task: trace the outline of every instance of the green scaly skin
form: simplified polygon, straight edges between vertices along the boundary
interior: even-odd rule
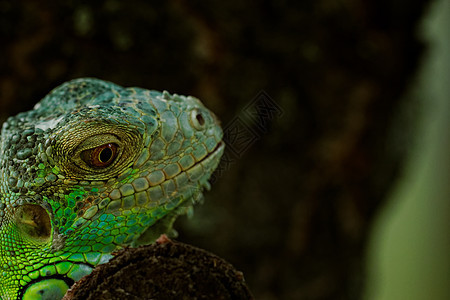
[[[112,252],[124,247],[151,243],[159,234],[169,230],[176,216],[186,212],[200,199],[203,188],[209,188],[208,180],[223,153],[222,131],[216,117],[195,98],[136,88],[126,88],[96,79],[85,78],[71,81],[56,88],[37,104],[34,109],[9,118],[1,130],[0,155],[0,299],[60,299],[73,283],[91,272],[94,267],[110,260]]]

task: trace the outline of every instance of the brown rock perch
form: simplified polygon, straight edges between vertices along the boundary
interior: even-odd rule
[[[128,248],[115,254],[109,263],[99,266],[90,275],[85,277],[75,284],[66,294],[63,300],[82,299],[198,299],[254,299],[244,281],[243,274],[235,269],[232,265],[217,256],[206,251],[186,244],[172,241],[162,235],[155,244],[136,248]]]

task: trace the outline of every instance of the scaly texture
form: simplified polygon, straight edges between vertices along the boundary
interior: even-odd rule
[[[209,188],[208,180],[223,153],[222,131],[215,116],[195,98],[136,88],[124,88],[112,83],[94,79],[84,78],[68,82],[55,89],[31,110],[9,118],[2,128],[0,150],[0,299],[59,299],[73,283],[91,272],[96,265],[107,262],[111,257],[111,252],[127,245],[133,246],[150,243],[161,233],[169,230],[176,216],[189,210],[200,198],[204,187]]]

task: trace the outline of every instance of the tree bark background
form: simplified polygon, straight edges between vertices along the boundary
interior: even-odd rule
[[[228,149],[220,168],[214,177],[212,191],[207,193],[204,205],[198,206],[193,220],[181,219],[176,224],[180,240],[208,250],[226,259],[243,272],[251,290],[257,299],[359,299],[364,285],[364,251],[372,220],[401,170],[401,166],[408,149],[408,138],[412,130],[404,107],[415,105],[401,101],[403,94],[414,73],[422,47],[413,34],[427,1],[326,0],[245,2],[241,1],[146,1],[142,0],[72,1],[3,1],[0,6],[0,119],[29,109],[55,86],[75,77],[93,76],[127,86],[135,86],[197,96],[220,117],[226,130]]]

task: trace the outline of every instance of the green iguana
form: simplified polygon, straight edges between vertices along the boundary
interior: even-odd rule
[[[109,82],[90,78],[82,78],[65,83],[52,91],[31,110],[9,118],[2,126],[0,146],[0,299],[60,299],[73,283],[91,272],[95,266],[109,261],[112,252],[126,246],[136,246],[153,242],[160,234],[169,230],[177,215],[187,212],[201,196],[203,188],[210,188],[208,180],[223,154],[222,130],[216,117],[195,98],[137,88],[125,88]]]

